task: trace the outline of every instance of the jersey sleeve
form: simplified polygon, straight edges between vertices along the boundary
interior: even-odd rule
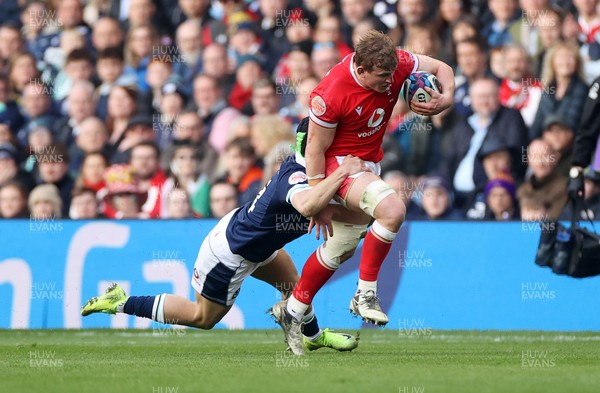
[[[292,197],[298,192],[310,188],[306,174],[302,171],[296,171],[290,174],[286,174],[285,178],[282,179],[282,183],[284,184],[283,190],[285,194],[285,200],[288,204],[292,204]]]
[[[325,77],[313,91],[310,96],[309,105],[309,116],[312,121],[321,126],[327,128],[333,128],[337,127],[340,112],[339,107],[340,98],[335,96],[333,82],[332,78]]]
[[[417,56],[411,52],[402,49],[398,49],[397,52],[399,62],[398,65],[397,71],[401,73],[402,80],[406,79],[410,74],[418,71],[419,67],[419,61]]]

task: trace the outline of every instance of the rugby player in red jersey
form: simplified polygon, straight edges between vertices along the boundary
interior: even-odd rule
[[[372,217],[375,221],[365,237],[360,264],[358,288],[350,303],[351,312],[372,323],[384,325],[390,320],[381,308],[377,294],[377,279],[381,266],[404,219],[406,208],[397,193],[381,179],[379,161],[384,157],[381,146],[385,131],[405,79],[413,72],[424,71],[435,74],[442,86],[441,92],[426,88],[432,99],[426,103],[411,103],[412,111],[422,115],[438,114],[451,106],[454,92],[454,75],[451,67],[436,59],[396,49],[391,39],[383,33],[372,30],[361,37],[354,53],[347,56],[329,71],[310,96],[308,137],[304,159],[310,186],[314,186],[334,171],[346,155],[351,154],[361,158],[370,170],[356,174],[346,179],[336,194],[336,200],[347,209],[325,209],[312,222],[330,223],[333,235],[310,256],[303,269],[301,277],[287,304],[287,311],[296,319],[301,318],[317,292],[330,278],[342,262],[353,254]],[[324,217],[327,212],[332,216]]]

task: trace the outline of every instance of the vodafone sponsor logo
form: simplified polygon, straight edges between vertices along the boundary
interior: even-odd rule
[[[313,97],[310,104],[311,110],[316,116],[320,116],[326,113],[326,105],[322,97],[318,96]]]
[[[384,124],[382,124],[385,114],[385,110],[381,108],[377,108],[373,113],[370,118],[368,122],[368,127],[373,129],[369,131],[362,132],[357,134],[359,138],[363,138],[371,136],[378,132],[382,128]]]

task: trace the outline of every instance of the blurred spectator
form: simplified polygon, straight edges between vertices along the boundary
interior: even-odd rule
[[[279,111],[279,115],[289,120],[292,124],[292,128],[293,130],[308,113],[310,95],[318,83],[317,79],[313,77],[307,77],[298,84],[295,89],[295,101],[289,105],[283,108]]]
[[[318,43],[324,43],[329,42],[334,43],[341,58],[353,52],[352,47],[342,40],[341,23],[339,17],[332,15],[324,16],[318,19],[313,37],[314,41]]]
[[[258,0],[259,12],[259,20],[257,21],[260,27],[260,37],[261,43],[259,52],[263,54],[268,61],[265,65],[265,70],[268,75],[272,72],[279,58],[289,49],[289,44],[285,38],[285,25],[290,14],[288,8],[289,0]]]
[[[591,83],[600,73],[600,38],[597,33],[600,33],[600,13],[598,9],[599,4],[598,0],[573,0],[573,4],[576,8],[578,17],[577,20],[579,31],[579,36],[580,52],[583,62],[585,79],[587,83]]]
[[[542,85],[538,79],[533,77],[530,68],[529,57],[525,49],[522,45],[513,43],[505,46],[502,52],[504,60],[504,67],[506,75],[501,83],[499,91],[501,105],[519,110],[524,121],[528,127],[532,125],[538,109],[542,94]],[[503,1],[501,0],[492,0],[495,1]]]
[[[541,48],[537,55],[534,56],[532,62],[534,75],[539,78],[542,74],[542,69],[545,61],[545,57],[549,49],[562,40],[562,18],[560,13],[554,8],[545,9],[543,14],[539,16],[537,22],[538,24]]]
[[[61,69],[55,77],[53,83],[53,98],[57,104],[62,114],[67,114],[67,109],[62,102],[66,97],[76,81],[89,81],[92,77],[94,73],[94,61],[90,53],[85,49],[73,49],[66,57],[64,68]]]
[[[53,108],[48,86],[37,82],[32,82],[25,87],[23,91],[22,104],[21,106],[22,112],[25,116],[26,123],[36,120],[42,120],[48,122],[54,122],[57,117]],[[19,143],[25,144],[27,128],[25,127],[18,131]]]
[[[441,47],[441,42],[436,32],[435,25],[431,23],[423,23],[423,24],[412,26],[407,32],[406,42],[405,43],[406,49],[414,53],[439,58]]]
[[[51,125],[43,119],[39,120],[35,120],[29,123],[27,131],[27,141],[26,154],[27,156],[21,166],[27,173],[37,173],[37,155],[44,151],[55,142],[53,136],[51,129]]]
[[[304,0],[303,3],[307,10],[311,12],[317,16],[319,21],[333,14],[336,9],[336,4],[331,0]]]
[[[101,53],[109,48],[121,48],[124,43],[125,34],[117,20],[109,16],[101,16],[94,25],[92,35],[91,37],[93,46],[97,53]]]
[[[108,98],[112,88],[120,79],[123,80],[124,62],[123,51],[115,47],[109,47],[100,52],[96,64],[96,72],[101,83],[96,90],[96,96],[97,100],[96,111],[97,116],[105,120],[108,115]],[[132,75],[130,84],[135,84],[135,79]]]
[[[527,151],[527,161],[531,170],[532,174],[530,178],[518,188],[517,194],[519,199],[531,197],[541,202],[546,210],[548,220],[557,220],[567,199],[566,191],[567,189],[567,178],[557,170],[558,158],[558,154],[552,150],[549,144],[540,139],[536,139],[529,144]]]
[[[159,218],[161,214],[163,187],[167,178],[159,165],[159,158],[160,152],[157,146],[153,142],[147,141],[143,141],[134,146],[131,150],[131,169],[136,185],[140,191],[146,194],[147,198],[141,209],[144,214],[150,218]]]
[[[173,64],[173,72],[178,75],[182,85],[188,88],[185,91],[186,95],[191,95],[193,82],[196,75],[202,72],[202,45],[201,28],[199,22],[195,20],[188,20],[180,25],[177,29],[176,38],[177,51],[172,51],[175,55],[171,61]]]
[[[0,25],[0,70],[6,71],[6,67],[11,57],[12,57],[20,51],[23,50],[24,43],[18,27],[14,24],[7,23]]]
[[[118,164],[127,163],[131,157],[133,148],[140,143],[145,142],[154,143],[155,139],[155,135],[152,118],[148,115],[137,115],[130,118],[128,122],[127,127],[122,137],[113,148],[110,160],[112,164]]]
[[[455,84],[456,86],[454,97],[454,111],[459,115],[465,117],[470,116],[473,112],[471,105],[471,98],[469,92],[470,86],[475,80],[486,76],[489,72],[487,68],[485,45],[479,40],[474,38],[461,41],[456,44],[456,55],[458,67]]]
[[[27,218],[29,217],[27,202],[27,191],[21,183],[13,181],[6,183],[0,187],[0,217],[4,219]]]
[[[10,60],[7,71],[9,79],[9,86],[11,89],[11,97],[14,97],[18,102],[21,95],[24,94],[24,90],[29,84],[42,82],[40,71],[36,68],[36,59],[30,54],[26,52],[21,52],[15,54],[9,58]]]
[[[508,173],[500,172],[497,176],[491,179],[487,184],[485,188],[485,197],[487,201],[488,211],[491,217],[487,217],[497,221],[505,221],[519,218],[518,209],[516,205],[516,188],[513,179]]]
[[[212,217],[219,219],[223,217],[236,208],[239,207],[238,201],[237,188],[233,185],[224,181],[213,184],[210,190],[210,208],[212,213]]]
[[[281,141],[271,148],[267,155],[263,159],[263,176],[261,186],[265,186],[280,168],[283,162],[290,156],[294,155],[295,151],[293,147],[293,142],[287,141]]]
[[[96,108],[96,101],[94,95],[94,87],[92,83],[86,80],[80,80],[73,83],[71,87],[66,100],[67,114],[57,120],[53,126],[55,133],[55,140],[67,146],[71,146],[78,135],[82,122],[87,118],[94,115]]]
[[[146,76],[147,68],[154,50],[159,47],[158,34],[153,26],[147,24],[133,27],[128,31],[125,48],[125,59],[126,65],[136,73],[137,87],[141,92],[147,92],[149,87],[146,81]]]
[[[184,191],[187,194],[186,201],[193,213],[200,217],[208,217],[210,214],[210,204],[209,200],[210,186],[209,177],[201,171],[201,163],[197,152],[193,144],[175,145],[170,154],[172,154],[169,165],[169,175],[162,188],[163,195],[170,196],[173,191],[179,189]],[[168,198],[163,198],[162,202],[161,213],[161,218],[170,218],[170,213],[168,207],[169,203]]]
[[[584,220],[597,220],[600,216],[600,173],[592,170],[588,170],[585,175],[584,186],[584,202],[579,219]],[[563,220],[570,220],[572,215],[572,204],[567,204],[560,217]],[[0,190],[0,199],[2,194]]]
[[[414,27],[418,27],[426,23],[429,12],[428,8],[428,4],[426,0],[404,0],[397,3],[398,22],[407,33]]]
[[[86,188],[74,188],[72,195],[71,206],[69,214],[69,218],[74,219],[92,219],[103,218],[99,213],[99,202],[96,197],[96,193],[94,190]]]
[[[378,19],[374,18],[368,18],[359,22],[354,26],[352,34],[352,47],[356,47],[357,44],[361,36],[367,32],[367,31],[375,29],[378,24]],[[403,42],[404,38],[404,31],[402,31],[400,26],[397,26],[397,31],[391,30],[389,34],[392,39],[399,45]],[[396,37],[396,39],[393,38]]]
[[[480,45],[485,45],[485,42],[481,39],[480,34],[481,29],[480,24],[477,18],[470,14],[464,14],[457,19],[452,26],[451,32],[451,36],[455,49],[457,44],[463,41],[474,40],[480,43]]]
[[[295,138],[294,134],[289,123],[277,115],[257,115],[251,119],[251,141],[256,157],[261,159],[265,157],[281,142],[287,142],[287,145],[294,144]]]
[[[549,221],[548,215],[548,211],[543,202],[539,200],[532,196],[523,196],[518,199],[520,207],[521,213],[521,220],[525,222],[542,222]]]
[[[68,56],[73,50],[85,51],[86,47],[86,42],[84,34],[78,30],[73,28],[74,29],[68,29],[62,32],[59,38],[59,46],[54,47],[52,46],[47,49],[46,50],[43,55],[43,63],[45,66],[42,74],[44,79],[47,81],[59,79],[59,83],[51,82],[56,85],[60,85],[65,78],[64,70]]]
[[[130,166],[123,164],[118,164],[108,168],[105,175],[107,188],[107,193],[104,199],[106,206],[105,214],[110,218],[123,219],[147,218],[147,215],[142,213],[141,207],[145,200],[147,194],[141,191],[137,185]]]
[[[62,215],[67,217],[69,210],[72,190],[74,185],[74,181],[69,174],[69,167],[70,161],[67,149],[63,144],[54,144],[43,149],[43,152],[36,152],[36,158],[38,165],[38,184],[42,183],[55,185],[59,191],[62,202]]]
[[[254,199],[258,193],[261,184],[263,172],[256,164],[256,155],[249,138],[236,138],[228,144],[225,150],[225,159],[226,173],[223,179],[229,183],[235,185],[238,191],[238,203],[240,206]]]
[[[97,152],[108,153],[107,145],[108,139],[108,132],[105,125],[100,119],[90,116],[81,122],[79,126],[79,130],[74,143],[69,150],[69,154],[71,159],[71,170],[75,172],[80,169],[85,155]]]
[[[214,123],[220,123],[218,119],[223,118],[228,120],[227,125],[239,112],[235,109],[227,106],[222,88],[214,78],[210,76],[199,74],[194,81],[194,90],[193,94],[194,104],[194,108],[202,119],[204,126],[204,134],[210,137]],[[215,134],[220,135],[227,134],[225,129],[221,126],[215,128]],[[214,144],[211,136],[211,143],[216,150],[222,152],[220,145]]]
[[[166,209],[168,218],[175,219],[185,219],[193,217],[188,194],[184,189],[178,188],[173,188],[168,194],[166,204]]]
[[[360,22],[366,19],[371,19],[376,22],[375,30],[387,32],[387,27],[378,19],[376,19],[373,13],[374,1],[372,0],[341,0],[341,8],[343,20],[342,27],[342,38],[345,43],[350,46],[352,45],[352,36],[353,28]]]
[[[172,140],[175,123],[179,115],[182,111],[184,109],[186,97],[180,87],[176,83],[168,82],[163,87],[161,93],[161,97],[159,105],[159,115],[153,114],[153,127],[156,134],[155,139],[161,150],[166,148]]]
[[[474,113],[465,120],[461,120],[452,130],[452,142],[449,150],[445,152],[440,169],[446,179],[451,180],[455,190],[459,208],[469,198],[479,185],[485,184],[486,178],[481,162],[475,158],[485,140],[496,138],[509,146],[520,149],[525,147],[527,139],[527,129],[520,114],[517,110],[503,107],[498,103],[498,84],[492,79],[484,78],[474,82],[469,90]],[[513,167],[518,168],[516,161]]]
[[[225,96],[229,95],[235,82],[235,77],[229,64],[226,47],[217,43],[212,43],[203,49],[202,56],[203,74],[216,79],[219,86],[221,86]],[[193,83],[188,85],[192,87]],[[192,92],[190,88],[190,96]]]
[[[439,5],[439,21],[440,25],[438,30],[442,46],[440,60],[444,61],[448,64],[454,67],[455,65],[455,58],[453,48],[452,34],[451,33],[452,27],[461,16],[468,12],[468,0],[440,0]]]
[[[110,91],[107,102],[107,124],[109,132],[109,143],[114,150],[124,137],[125,131],[127,130],[130,118],[137,113],[137,93],[134,89],[124,86],[114,86]]]
[[[281,58],[274,73],[276,84],[276,93],[279,98],[280,107],[288,106],[293,103],[296,98],[297,90],[302,81],[312,76],[311,59],[311,55],[313,43],[309,39],[301,42],[294,44],[286,55]]]
[[[12,97],[10,94],[9,83],[7,78],[1,75],[0,76],[0,124],[3,124],[9,128],[9,132],[12,129],[11,134],[21,128],[24,120],[20,112],[19,107],[15,100],[19,97]]]
[[[560,158],[558,164],[558,171],[565,176],[568,176],[573,156],[573,151],[574,131],[563,119],[560,115],[551,114],[546,119],[544,125],[544,131],[541,138],[557,153]]]
[[[172,72],[172,63],[168,61],[162,61],[160,58],[153,55],[153,58],[147,66],[146,79],[146,83],[149,90],[145,93],[143,98],[144,106],[148,108],[149,110],[143,112],[154,113],[159,113],[162,96],[163,88],[168,81],[173,82],[177,82],[177,77],[173,77]],[[158,50],[163,50],[162,48]]]
[[[0,145],[6,143],[7,143],[17,147],[18,143],[14,134],[13,134],[7,122],[7,123],[0,123]]]
[[[534,56],[538,54],[542,48],[539,29],[539,20],[549,7],[549,0],[519,0],[519,7],[521,10],[521,17],[513,22],[509,30],[513,42],[519,43],[525,47],[530,56]]]
[[[273,82],[268,79],[259,79],[253,86],[250,104],[252,104],[250,108],[246,107],[242,112],[248,115],[273,115],[278,113],[280,100],[277,94],[277,88]]]
[[[253,56],[248,55],[242,57],[239,59],[236,71],[236,81],[228,98],[228,101],[230,106],[247,114],[250,114],[249,109],[250,102],[254,85],[263,77],[263,72],[260,64],[257,58]]]
[[[28,204],[31,219],[36,220],[51,220],[63,217],[62,216],[62,211],[64,211],[63,203],[59,194],[58,188],[52,184],[41,184],[34,188],[29,195]]]
[[[442,177],[428,177],[423,180],[421,188],[422,192],[420,196],[420,210],[415,212],[415,216],[406,218],[416,220],[444,220],[461,219],[462,217],[459,211],[453,208],[452,192],[448,183]]]
[[[518,8],[517,0],[488,0],[487,3],[493,17],[493,19],[483,28],[482,35],[486,38],[488,46],[491,48],[503,46],[511,41],[511,36],[509,30],[514,20],[518,18],[517,10]]]
[[[324,77],[327,72],[341,60],[339,52],[333,43],[318,43],[313,46],[311,61],[313,74],[320,80]],[[351,2],[356,0],[347,0]]]
[[[29,174],[23,170],[19,169],[18,162],[19,164],[19,154],[16,148],[12,144],[6,143],[2,143],[0,146],[0,187],[12,181],[16,181],[22,184],[27,191],[31,190],[35,184],[33,180]]]
[[[498,47],[490,49],[489,55],[490,71],[493,76],[500,80],[504,79],[506,76],[506,71],[505,67],[503,47]]]
[[[106,156],[98,151],[94,153],[87,153],[83,158],[79,175],[76,180],[74,188],[79,189],[90,189],[94,191],[98,200],[102,200],[107,192],[104,174],[108,166],[108,160]]]

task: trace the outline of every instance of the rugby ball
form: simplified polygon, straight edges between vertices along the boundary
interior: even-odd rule
[[[403,98],[412,110],[412,102],[427,102],[431,101],[432,97],[425,89],[426,86],[436,91],[441,93],[441,85],[435,75],[427,72],[414,72],[404,81],[402,89],[403,93]]]

